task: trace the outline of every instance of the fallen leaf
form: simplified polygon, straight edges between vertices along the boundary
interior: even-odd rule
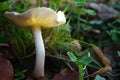
[[[107,5],[100,3],[102,4],[90,3],[87,5],[90,9],[91,8],[97,11],[98,13],[98,17],[103,20],[108,21],[109,20],[113,20],[117,18],[118,18],[119,14],[119,12],[111,7],[107,6]]]
[[[66,68],[61,71],[60,72],[60,73],[55,74],[55,75],[52,80],[78,80],[79,76],[78,77],[78,72],[74,69],[75,70],[71,70],[67,68]]]
[[[2,54],[0,54],[0,80],[14,80],[13,69],[12,65],[9,60],[7,60],[5,56]]]
[[[47,77],[42,77],[37,80],[48,80]]]
[[[28,76],[26,80],[33,80],[32,76]]]

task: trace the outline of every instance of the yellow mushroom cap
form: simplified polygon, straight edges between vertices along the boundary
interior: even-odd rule
[[[65,23],[66,21],[66,19],[64,13],[60,11],[59,10],[57,14],[54,10],[53,10],[49,8],[43,7],[36,7],[38,8],[34,8],[27,11],[23,13],[11,12],[5,12],[5,16],[11,21],[18,26],[24,27],[28,28],[26,27],[33,28],[39,27],[42,28],[55,27]]]

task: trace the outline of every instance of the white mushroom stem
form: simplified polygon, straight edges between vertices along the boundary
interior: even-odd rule
[[[45,50],[42,36],[41,29],[37,28],[36,28],[32,30],[33,32],[34,37],[35,41],[36,55],[35,65],[34,72],[34,76],[37,77],[44,77],[44,71],[45,57]]]

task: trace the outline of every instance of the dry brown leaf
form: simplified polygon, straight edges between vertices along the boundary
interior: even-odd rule
[[[12,65],[9,60],[7,60],[5,56],[1,54],[0,55],[0,80],[14,80],[13,69]]]
[[[78,80],[79,78],[78,74],[76,70],[71,70],[66,68],[61,71],[60,72],[60,73],[55,74],[55,75],[52,80]]]
[[[104,4],[103,4],[89,3],[85,5],[88,5],[86,6],[93,9],[97,11],[98,13],[98,17],[103,20],[108,21],[109,20],[113,20],[117,18],[118,18],[119,14],[119,12],[111,7],[108,6]]]

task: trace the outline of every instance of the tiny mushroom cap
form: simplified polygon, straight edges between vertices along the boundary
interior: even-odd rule
[[[53,10],[49,8],[43,7],[36,7],[38,8],[34,8],[27,11],[23,13],[11,12],[5,12],[5,16],[15,24],[18,26],[24,27],[35,28],[37,27],[42,28],[55,27],[65,23],[66,21],[66,19],[64,13],[60,11],[59,10],[57,14],[54,10]]]
[[[41,29],[44,28],[55,27],[60,25],[66,23],[66,19],[64,13],[60,11],[59,10],[57,14],[54,10],[53,10],[49,8],[43,7],[36,7],[38,8],[34,8],[27,11],[23,13],[11,12],[5,12],[5,17],[9,19],[11,21],[18,26],[24,27],[26,28],[30,28],[32,30],[35,41],[36,55],[35,67],[34,72],[34,77],[38,78],[43,77],[44,77],[45,73],[44,75],[44,70],[45,56],[45,52],[44,43],[42,37]]]

